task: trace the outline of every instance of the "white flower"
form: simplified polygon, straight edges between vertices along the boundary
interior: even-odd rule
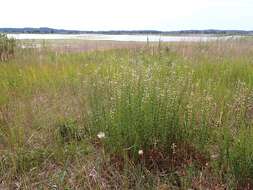
[[[101,139],[105,138],[105,133],[103,132],[99,132],[97,135],[98,138]]]
[[[143,155],[144,151],[143,153],[143,150],[139,150],[138,153],[139,155]]]
[[[56,190],[57,189],[57,185],[55,183],[53,186],[52,184],[52,189]]]
[[[177,147],[176,143],[172,143],[171,149],[172,149],[174,155],[176,153],[176,149]]]

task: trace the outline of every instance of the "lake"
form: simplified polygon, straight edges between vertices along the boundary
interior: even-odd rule
[[[44,40],[53,39],[74,39],[85,40],[106,41],[111,41],[140,42],[146,42],[147,40],[151,42],[160,42],[158,41],[169,42],[190,41],[206,41],[221,40],[225,40],[233,38],[237,38],[240,36],[219,36],[221,37],[215,36],[198,35],[192,36],[172,36],[150,35],[115,35],[93,34],[7,34],[8,37],[12,37],[16,39],[25,40],[34,40],[38,39],[41,40],[46,39]]]

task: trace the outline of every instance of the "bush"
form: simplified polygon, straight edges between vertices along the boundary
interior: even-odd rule
[[[6,34],[0,34],[0,62],[2,61],[6,61],[10,58],[14,56],[14,51],[16,46],[16,42],[15,39],[11,38],[9,39]]]

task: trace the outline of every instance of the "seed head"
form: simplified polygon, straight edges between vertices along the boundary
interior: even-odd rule
[[[101,139],[105,138],[105,133],[103,132],[99,132],[97,135],[98,138]]]

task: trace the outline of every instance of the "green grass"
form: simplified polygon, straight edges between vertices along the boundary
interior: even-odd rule
[[[228,189],[253,188],[253,151],[252,147],[253,139],[252,127],[253,115],[253,48],[251,39],[240,40],[220,42],[160,44],[161,45],[132,50],[127,49],[99,51],[80,53],[64,53],[58,54],[45,49],[39,50],[17,50],[16,57],[0,64],[0,179],[2,188],[12,188],[19,185],[22,189],[50,189],[56,187],[60,189],[184,189],[192,188],[201,189],[215,188]],[[98,133],[104,133],[105,137],[98,138]]]

